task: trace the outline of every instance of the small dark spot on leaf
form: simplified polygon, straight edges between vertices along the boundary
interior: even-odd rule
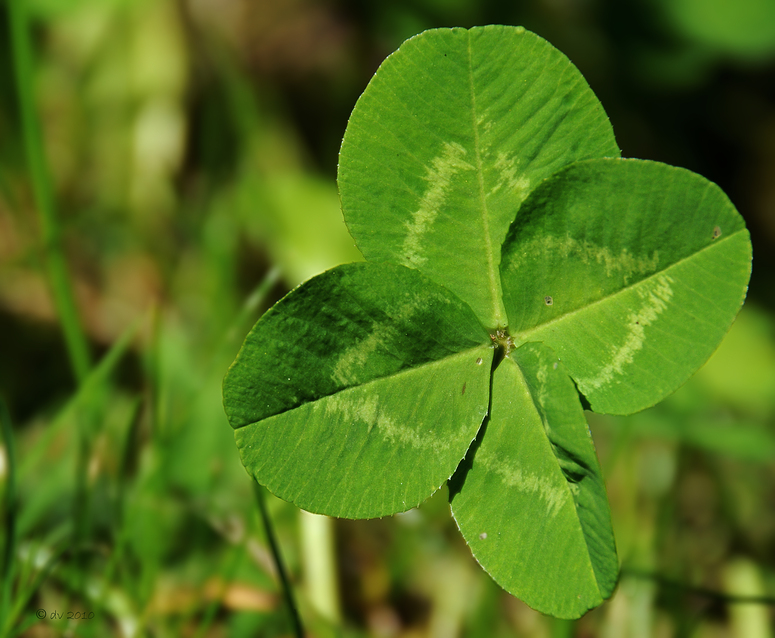
[[[638,320],[637,322],[636,320],[635,324],[638,325],[640,325]]]
[[[461,395],[464,395],[465,393],[467,382],[464,382],[462,389]]]
[[[722,232],[719,226],[716,226],[713,231],[713,238],[714,240],[721,236]]]
[[[481,365],[483,361],[481,357],[479,358],[477,358],[476,363],[477,365]]]
[[[549,306],[553,305],[553,298],[550,296],[546,296],[544,299],[546,305]]]

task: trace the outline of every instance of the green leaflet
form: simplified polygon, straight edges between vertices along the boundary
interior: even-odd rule
[[[308,510],[340,517],[371,518],[411,509],[430,496],[450,477],[478,431],[487,409],[493,348],[488,336],[466,304],[416,271],[395,265],[362,263],[338,267],[306,282],[278,302],[253,328],[224,381],[224,404],[244,463],[250,473],[273,493]]]
[[[618,565],[606,493],[596,453],[573,382],[552,350],[539,344],[526,344],[506,357],[493,375],[492,408],[478,448],[450,485],[452,511],[462,533],[480,564],[500,585],[532,607],[563,618],[577,618],[609,597],[617,580]]]
[[[594,411],[627,415],[654,404],[676,389],[708,359],[728,330],[744,299],[751,270],[751,244],[744,222],[727,197],[715,184],[689,171],[654,162],[638,160],[602,159],[576,163],[557,173],[530,194],[504,243],[501,272],[510,328],[516,342],[542,341],[556,350]]]
[[[439,29],[425,32],[409,40],[384,61],[354,108],[341,146],[338,180],[345,220],[361,252],[369,261],[388,261],[416,268],[457,294],[471,306],[487,329],[506,326],[498,270],[501,244],[524,198],[540,181],[574,160],[620,155],[606,113],[582,76],[566,57],[546,41],[520,27],[490,26],[470,29]]]
[[[575,619],[611,595],[619,568],[603,480],[578,396],[580,391],[595,411],[627,414],[656,403],[686,380],[717,348],[745,297],[751,262],[750,240],[741,217],[718,187],[691,172],[652,162],[621,159],[603,109],[575,67],[546,41],[518,27],[494,27],[431,30],[411,39],[384,62],[358,102],[347,127],[340,156],[339,182],[344,218],[367,262],[338,267],[302,284],[274,306],[253,328],[224,381],[224,402],[246,470],[273,493],[310,511],[357,519],[381,516],[415,507],[455,474],[449,486],[453,515],[479,563],[497,582],[540,612]]]

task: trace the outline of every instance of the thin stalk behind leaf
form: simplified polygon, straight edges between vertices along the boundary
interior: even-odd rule
[[[320,615],[335,624],[341,624],[341,608],[339,595],[334,518],[310,513],[304,510],[299,510],[300,516],[299,522],[301,531],[306,590],[312,605]]]
[[[296,605],[294,596],[281,553],[279,549],[271,520],[265,501],[264,488],[254,481],[253,486],[261,517],[262,522],[278,573],[283,594],[289,612],[290,618],[296,638],[304,638],[304,631]]]

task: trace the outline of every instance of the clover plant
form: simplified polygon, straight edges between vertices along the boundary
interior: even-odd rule
[[[491,26],[481,28],[429,30],[409,40],[384,61],[355,106],[342,142],[338,177],[344,220],[366,262],[339,266],[307,281],[285,296],[256,323],[224,380],[224,403],[246,471],[274,494],[308,511],[346,518],[381,517],[416,507],[448,481],[452,514],[477,561],[502,587],[539,611],[563,618],[576,618],[611,595],[618,576],[618,562],[603,478],[583,409],[622,416],[652,406],[677,388],[708,359],[729,328],[744,299],[751,270],[751,240],[740,215],[718,186],[689,171],[650,161],[621,158],[609,119],[581,74],[561,52],[523,27]]]

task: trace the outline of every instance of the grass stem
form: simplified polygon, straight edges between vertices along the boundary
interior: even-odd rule
[[[89,345],[78,315],[71,280],[61,242],[61,229],[56,209],[53,183],[46,158],[40,124],[35,107],[33,79],[34,69],[29,23],[24,0],[7,0],[10,24],[11,46],[24,145],[33,192],[40,219],[47,270],[56,308],[62,324],[66,346],[75,378],[79,384],[87,377],[91,364]]]
[[[299,616],[291,586],[279,548],[265,501],[264,488],[254,481],[253,485],[263,525],[278,573],[283,594],[296,638],[304,638],[304,630]]]
[[[35,203],[40,217],[45,262],[50,286],[63,331],[66,348],[77,384],[81,386],[88,377],[91,369],[91,359],[88,341],[79,318],[69,271],[61,240],[61,226],[57,213],[54,186],[46,157],[41,127],[35,106],[33,46],[31,42],[27,3],[23,0],[8,0],[11,48],[24,147]],[[90,422],[79,421],[79,453],[76,468],[76,486],[73,515],[75,520],[74,541],[76,545],[83,543],[88,535],[89,518],[88,464],[91,452]]]
[[[10,618],[11,594],[13,575],[13,564],[16,547],[16,519],[17,503],[15,482],[16,478],[15,445],[10,416],[4,401],[0,398],[0,429],[4,443],[6,462],[5,511],[4,524],[5,540],[0,577],[0,585],[2,586],[0,602],[0,618]],[[0,625],[0,633],[4,634],[8,628]]]

